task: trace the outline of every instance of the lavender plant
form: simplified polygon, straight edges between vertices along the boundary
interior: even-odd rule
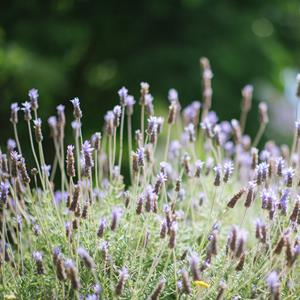
[[[42,120],[39,116],[39,95],[36,89],[29,90],[29,100],[22,104],[25,125],[19,124],[19,104],[12,103],[10,119],[15,140],[10,139],[0,154],[0,281],[0,299],[221,299],[298,299],[300,291],[299,261],[300,245],[298,234],[300,219],[299,124],[297,119],[293,144],[289,147],[269,141],[258,150],[261,138],[269,121],[267,103],[260,103],[258,108],[259,128],[254,140],[244,133],[252,100],[253,87],[249,85],[242,88],[241,120],[219,121],[217,114],[211,110],[213,74],[208,59],[202,58],[200,62],[203,69],[203,104],[197,101],[182,109],[177,91],[171,88],[168,97],[170,104],[165,126],[163,117],[155,115],[155,107],[149,84],[142,81],[140,95],[140,128],[134,129],[132,123],[136,101],[124,86],[119,90],[120,104],[104,115],[105,127],[87,138],[82,129],[84,114],[77,97],[70,101],[73,106],[73,142],[67,145],[65,141],[65,128],[68,123],[62,105],[57,106],[57,115],[48,119],[55,155],[52,162],[46,162],[44,154]],[[18,135],[18,126],[27,126],[34,164],[27,166]],[[130,166],[130,176],[124,181],[124,161]],[[300,81],[298,76],[297,96],[299,97]],[[126,147],[129,157],[124,155]]]

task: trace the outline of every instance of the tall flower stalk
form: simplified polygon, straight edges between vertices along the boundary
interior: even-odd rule
[[[167,126],[163,128],[164,118],[155,114],[155,105],[147,83],[141,83],[140,102],[141,106],[140,128],[133,128],[135,99],[124,87],[119,90],[120,104],[115,106],[104,115],[105,127],[90,136],[85,136],[82,126],[84,119],[78,97],[71,100],[74,118],[71,124],[74,134],[74,141],[66,146],[65,131],[67,123],[63,105],[57,106],[57,115],[48,119],[55,152],[52,168],[45,162],[43,122],[39,115],[38,90],[32,89],[29,93],[29,101],[22,105],[34,162],[29,161],[21,150],[24,142],[17,137],[18,104],[11,105],[11,120],[15,140],[10,139],[0,152],[0,278],[3,297],[37,299],[53,298],[66,299],[143,299],[184,298],[231,299],[248,298],[297,299],[299,292],[297,283],[300,279],[297,269],[299,264],[300,244],[297,234],[300,225],[299,168],[299,148],[300,125],[296,122],[294,146],[290,149],[285,145],[281,146],[269,141],[260,149],[261,140],[269,119],[266,104],[259,104],[259,129],[254,141],[244,133],[247,116],[251,106],[252,89],[249,85],[243,89],[241,120],[222,121],[212,109],[212,73],[208,59],[202,59],[203,75],[203,103],[196,101],[182,108],[177,91],[171,88],[167,97],[170,103]],[[128,145],[130,172],[126,173],[124,151],[126,141]]]

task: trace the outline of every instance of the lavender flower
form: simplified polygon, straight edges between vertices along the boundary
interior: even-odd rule
[[[65,111],[64,113],[65,107],[63,105],[59,105],[56,107],[57,111],[57,138],[60,142],[64,137],[64,130],[66,122]],[[72,126],[73,128],[73,125]]]
[[[193,276],[193,281],[196,281],[201,279],[200,274],[198,264],[199,266],[199,258],[196,252],[192,252],[189,259],[190,268]]]
[[[74,152],[74,146],[72,145],[68,145],[67,148],[67,157],[66,161],[67,167],[66,166],[67,171],[67,175],[70,177],[75,177],[75,160],[73,150]]]
[[[203,166],[204,166],[204,162],[200,161],[202,160],[197,160],[195,163],[195,175],[193,175],[197,178],[199,178],[202,172]]]
[[[41,232],[41,230],[40,225],[36,224],[34,224],[33,228],[33,232],[35,236],[39,236]]]
[[[126,282],[129,277],[128,271],[127,268],[123,267],[119,272],[119,279],[116,287],[115,290],[116,295],[119,296],[123,293],[124,287]]]
[[[34,89],[30,89],[28,93],[29,99],[30,99],[32,108],[35,110],[38,108],[38,96],[39,98],[38,90],[33,88]]]
[[[99,227],[97,232],[97,236],[100,238],[102,238],[104,233],[104,231],[107,225],[106,219],[101,219],[100,222]]]
[[[145,156],[144,152],[144,148],[140,147],[142,148],[138,148],[137,151],[138,166],[141,167],[143,167],[145,165],[144,162],[144,156]]]
[[[7,142],[7,148],[8,152],[10,152],[14,150],[15,149],[17,145],[16,146],[16,141],[13,139],[8,139]]]
[[[288,205],[288,201],[289,191],[287,188],[283,193],[280,199],[279,208],[280,209],[282,214],[285,215],[287,214]]]
[[[64,264],[64,265],[68,279],[71,281],[72,288],[76,290],[79,290],[80,288],[80,281],[77,272],[77,270],[74,263],[71,259],[67,259]]]
[[[178,93],[176,89],[173,88],[169,90],[168,93],[168,99],[171,103],[174,102],[178,102]]]
[[[256,185],[256,182],[254,181],[250,181],[248,184],[248,192],[246,198],[245,205],[244,203],[245,207],[250,207],[254,199],[255,193],[254,188],[255,190]]]
[[[179,157],[180,155],[180,151],[182,147],[179,141],[178,140],[174,140],[172,141],[171,141],[169,149],[169,158],[172,160]]]
[[[241,138],[241,130],[239,122],[236,120],[234,118],[231,122],[231,124],[232,126],[234,139],[236,144],[240,142]]]
[[[167,226],[168,228],[166,220],[163,220],[161,224],[160,233],[160,238],[163,239],[165,238],[167,231]]]
[[[157,131],[157,117],[155,116],[150,116],[147,121],[148,121],[147,133],[150,135],[154,132],[152,131]]]
[[[263,124],[267,124],[269,122],[268,111],[268,107],[266,103],[265,102],[261,102],[259,105],[259,111],[260,123]]]
[[[42,142],[43,138],[42,132],[41,129],[42,122],[40,118],[37,119],[32,122],[34,123],[35,135],[36,140],[38,143]]]
[[[45,175],[45,176],[49,177],[50,175],[51,165],[42,165],[41,167],[42,171]]]
[[[257,166],[256,171],[256,181],[257,185],[259,185],[263,183],[261,182],[265,182],[268,176],[269,169],[269,165],[267,163],[263,162]]]
[[[290,216],[290,220],[293,222],[295,222],[297,219],[300,212],[300,196],[298,195],[297,194],[297,198],[295,202],[294,207]]]
[[[110,227],[112,231],[115,231],[118,225],[120,218],[122,214],[122,210],[120,208],[116,207],[115,207],[112,212],[112,218],[111,225]]]
[[[153,189],[151,185],[150,185],[146,187],[145,194],[145,207],[147,212],[151,212],[152,211],[154,207],[154,203],[156,200],[157,196],[153,191]]]
[[[150,297],[151,300],[157,300],[159,299],[162,292],[165,286],[166,280],[163,278],[161,278],[158,284],[155,289],[152,293]]]
[[[189,125],[188,123],[188,126],[184,128],[184,129],[188,136],[189,140],[189,142],[193,143],[193,141],[194,143],[196,139],[195,136],[195,131],[194,124],[190,123]]]
[[[221,170],[222,170],[221,166],[215,166],[214,168],[215,174],[214,185],[216,186],[220,186],[221,182]]]
[[[86,168],[92,168],[94,165],[92,154],[94,150],[94,148],[92,148],[90,143],[89,141],[85,141],[82,146],[82,152]]]
[[[85,265],[88,269],[94,269],[96,266],[93,259],[92,258],[89,254],[87,250],[82,247],[78,248],[77,252],[80,257],[83,261]]]
[[[0,195],[1,205],[6,204],[8,199],[9,188],[10,186],[8,182],[1,182],[0,185]]]
[[[35,252],[33,252],[32,257],[33,255],[33,259],[34,259],[36,264],[37,272],[39,275],[44,274],[45,271],[44,270],[43,262],[42,257],[42,253],[37,251]]]
[[[243,101],[242,104],[242,109],[244,112],[248,112],[251,108],[252,99],[253,91],[253,86],[251,85],[246,85],[242,90]]]
[[[192,289],[191,288],[189,276],[187,271],[186,270],[182,270],[181,272],[182,278],[182,289],[183,293],[186,293],[184,294],[190,295],[192,293]]]
[[[178,105],[177,102],[173,101],[172,101],[170,106],[169,107],[168,124],[174,124],[175,122],[178,109]]]
[[[160,172],[156,177],[156,182],[154,188],[154,194],[155,192],[158,196],[158,194],[161,189],[163,184],[167,181],[167,177],[164,173]]]
[[[30,183],[30,178],[27,172],[25,160],[24,158],[21,158],[20,161],[19,161],[17,166],[21,176],[22,183],[25,185]]]
[[[133,96],[131,95],[127,95],[129,96],[126,96],[125,100],[125,104],[127,115],[130,116],[133,114],[133,109],[134,105],[136,102]]]
[[[235,255],[239,259],[244,252],[245,250],[245,245],[247,237],[247,235],[245,231],[244,230],[240,230],[237,237],[237,241]]]
[[[234,168],[233,163],[231,161],[224,163],[224,173],[223,180],[226,184],[227,183],[231,176],[233,172]]]
[[[31,112],[31,104],[29,102],[26,102],[22,103],[22,105],[23,106],[21,110],[25,111],[24,112],[24,120],[26,121],[30,121],[32,119]]]
[[[10,153],[11,165],[11,173],[12,177],[16,178],[18,175],[18,164],[21,157],[22,156],[17,153],[19,152],[13,151]]]
[[[199,114],[201,106],[201,104],[199,101],[195,101],[193,102],[183,110],[183,116],[184,124],[186,125],[191,123],[195,125],[193,126],[197,126],[199,119]]]
[[[106,126],[106,130],[108,135],[112,135],[114,131],[114,124],[115,116],[113,112],[114,111],[108,111],[105,116],[104,118],[105,120]]]
[[[76,97],[73,99],[69,101],[73,104],[73,114],[75,118],[75,119],[80,120],[82,117],[82,111],[81,111],[79,98]]]
[[[19,105],[17,104],[19,103],[12,103],[11,106],[11,113],[10,122],[14,124],[17,124],[18,122],[18,112],[20,109]]]
[[[58,204],[64,201],[64,203],[67,199],[69,195],[69,193],[67,192],[55,191],[54,196],[54,200],[56,204]]]
[[[54,116],[50,116],[48,119],[48,124],[50,128],[50,136],[55,139],[57,138],[58,134],[57,123],[58,125],[57,118]]]
[[[126,105],[126,99],[128,94],[128,90],[123,86],[122,88],[118,90],[118,94],[120,98],[120,103],[122,106]]]
[[[283,171],[285,164],[285,160],[281,157],[279,157],[276,162],[277,168],[277,174],[279,177],[283,176]]]
[[[150,116],[154,115],[154,111],[153,100],[154,99],[152,95],[150,94],[146,94],[144,97],[145,104],[146,110],[148,115]]]
[[[206,118],[200,125],[202,129],[205,133],[207,138],[212,138],[213,136],[213,129],[212,125],[209,120],[209,119]]]
[[[284,235],[280,237],[277,243],[273,252],[275,253],[273,254],[279,255],[281,252],[284,246],[285,242],[285,235]]]
[[[56,248],[54,248],[53,251],[53,255],[54,265],[56,266],[56,270],[57,278],[61,281],[65,281],[67,277],[65,267],[65,263],[64,258],[62,254],[61,252],[60,254],[60,249]],[[54,252],[57,251],[56,253]]]
[[[289,169],[285,170],[284,174],[284,178],[286,186],[288,187],[292,187],[293,182],[293,178],[295,174],[295,172],[293,168],[287,168]]]
[[[270,290],[272,296],[274,300],[278,300],[280,299],[279,290],[280,284],[278,276],[276,272],[274,271],[270,273],[267,278],[267,283]]]
[[[146,82],[141,82],[140,85],[141,89],[140,90],[141,96],[140,101],[140,105],[145,105],[145,97],[149,92],[149,87],[150,87],[148,83]]]
[[[122,111],[121,106],[118,105],[113,108],[114,119],[113,123],[114,121],[114,126],[115,128],[119,126],[120,124],[120,119],[121,113]]]

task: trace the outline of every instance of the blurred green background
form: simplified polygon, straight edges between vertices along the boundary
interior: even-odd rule
[[[168,106],[167,93],[169,88],[177,88],[183,106],[194,100],[201,100],[201,87],[199,61],[200,56],[206,56],[210,59],[214,75],[213,82],[213,107],[222,119],[239,118],[241,96],[240,89],[249,82],[255,86],[255,101],[264,100],[286,107],[289,103],[291,110],[284,113],[287,119],[291,119],[289,115],[292,111],[295,99],[295,76],[300,60],[300,4],[298,0],[283,1],[279,0],[230,0],[226,1],[206,0],[150,0],[112,1],[66,0],[54,1],[22,0],[18,1],[2,0],[0,4],[0,127],[1,145],[5,144],[7,138],[13,134],[9,120],[9,107],[11,102],[24,102],[27,98],[27,93],[30,88],[38,88],[40,96],[40,112],[44,120],[44,128],[48,116],[55,113],[56,104],[62,103],[67,106],[67,111],[70,121],[72,109],[69,100],[76,96],[80,98],[84,115],[84,130],[88,135],[101,128],[105,111],[118,103],[117,90],[124,85],[128,88],[130,93],[138,97],[140,81],[149,81],[156,105],[161,109]],[[253,136],[258,127],[256,109],[250,113],[250,121],[247,125],[247,131]],[[285,142],[286,132],[276,131],[276,126],[272,138],[278,137]],[[27,142],[28,138],[25,126],[19,126],[21,133],[21,140]]]

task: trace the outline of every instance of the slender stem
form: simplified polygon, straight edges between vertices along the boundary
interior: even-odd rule
[[[247,119],[248,111],[242,110],[241,113],[240,121],[241,131],[242,135],[244,133]]]
[[[290,162],[289,162],[291,165],[293,153],[295,152],[297,141],[298,140],[297,135],[297,133],[296,130],[293,138],[293,142],[290,155]]]
[[[109,176],[111,179],[112,175],[112,163],[113,165],[112,158],[112,137],[113,136],[109,135]]]
[[[22,155],[22,153],[21,146],[19,141],[17,129],[17,126],[14,122],[13,124],[14,134],[17,145],[18,150],[21,155]]]
[[[113,158],[112,163],[113,161],[112,165],[112,169],[115,165],[116,153],[116,141],[117,133],[117,129],[115,126],[114,130],[113,139]]]
[[[98,156],[99,152],[97,149],[95,152],[95,174],[96,188],[98,192],[99,190],[99,186],[98,171]]]
[[[30,123],[30,121],[27,121],[29,134],[31,147],[32,151],[35,161],[38,171],[41,182],[43,189],[44,191],[45,189],[45,188],[42,176],[41,170],[37,156],[35,151],[32,135]]]
[[[247,207],[246,207],[241,221],[241,225],[239,226],[243,226],[243,222],[244,223],[247,211]]]
[[[133,180],[132,167],[131,155],[132,149],[132,128],[131,119],[131,115],[127,115],[127,122],[128,138],[128,149],[129,161],[130,169],[130,173],[131,185]]]
[[[153,260],[152,264],[148,272],[148,276],[147,277],[144,281],[143,287],[141,291],[139,292],[142,294],[153,274],[153,272],[159,263],[164,252],[163,250],[165,246],[166,247],[164,243],[162,241],[161,244],[160,248],[157,253],[157,254]]]
[[[50,180],[51,181],[53,181],[56,173],[57,168],[58,158],[56,154],[52,165]]]
[[[177,280],[176,265],[176,260],[175,249],[173,249],[173,255],[174,271],[175,284],[176,296],[176,300],[178,300],[178,293],[179,295],[178,291]]]
[[[39,154],[41,165],[45,167],[46,166],[44,157],[41,143],[38,143],[38,148]],[[45,186],[46,186],[46,182],[47,174],[46,175],[45,170],[42,169],[43,175],[42,173],[43,177],[43,178]]]
[[[5,261],[5,229],[6,216],[5,218],[6,211],[6,207],[4,207],[2,214],[2,234],[1,238],[2,240],[2,246],[1,244],[2,250],[2,261]],[[4,287],[5,285],[5,274],[3,266],[1,269],[2,275],[2,283]]]
[[[122,110],[121,122],[120,133],[120,143],[119,160],[118,165],[121,171],[122,158],[123,152],[123,145],[124,123],[125,112],[125,108],[123,105]]]
[[[258,145],[261,138],[265,130],[266,126],[266,124],[265,123],[261,123],[258,131],[253,143],[252,147],[257,147],[257,145]]]
[[[80,155],[79,138],[78,132],[76,129],[75,140],[76,154],[77,170],[77,175],[79,182],[81,178],[80,159]]]
[[[165,149],[164,157],[164,161],[167,161],[167,157],[169,148],[170,138],[171,134],[172,124],[168,124],[168,128],[167,139]]]
[[[60,140],[61,154],[61,163],[62,167],[61,174],[61,189],[63,195],[64,193],[64,188],[65,176],[64,159],[64,144],[63,137],[62,135]]]
[[[142,145],[144,145],[144,119],[145,111],[145,107],[142,103],[141,112],[141,127],[142,141]]]

